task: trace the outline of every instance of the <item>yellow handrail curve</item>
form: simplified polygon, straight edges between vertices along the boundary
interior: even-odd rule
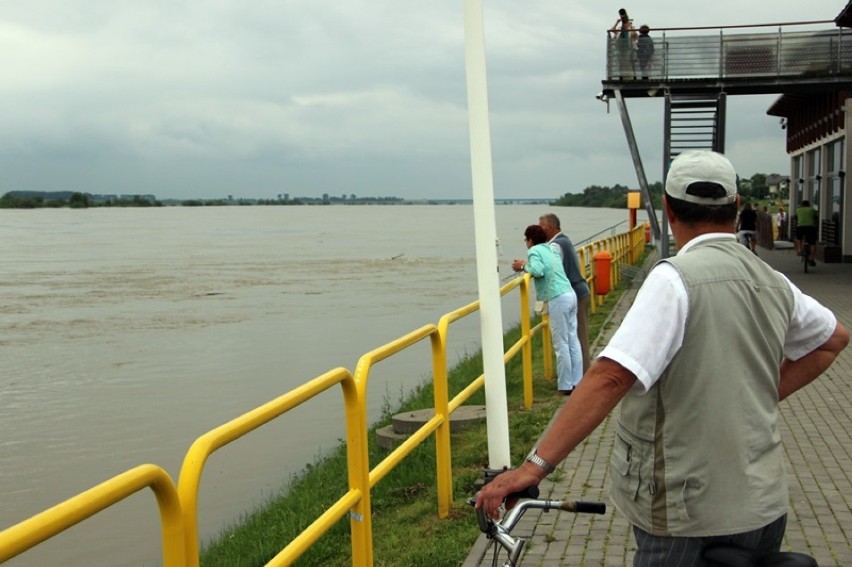
[[[177,490],[171,478],[161,467],[151,464],[143,464],[126,471],[32,517],[0,532],[0,563],[10,559],[147,487],[151,488],[156,497],[161,517],[163,563],[164,567],[180,567],[186,565],[183,519]]]
[[[344,368],[337,368],[329,371],[287,393],[212,430],[198,438],[191,446],[184,459],[179,478],[178,490],[183,510],[188,565],[197,565],[199,560],[197,511],[198,493],[204,466],[209,456],[218,449],[252,431],[339,383],[342,387],[347,417],[346,422],[347,446],[355,448],[361,439],[360,431],[363,427],[360,414],[356,409],[359,404],[357,389],[350,373]],[[349,455],[351,466],[363,468],[363,463],[359,462],[360,452],[354,449]]]

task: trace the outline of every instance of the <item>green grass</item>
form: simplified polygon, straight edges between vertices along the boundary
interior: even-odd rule
[[[448,519],[437,518],[434,439],[425,442],[378,484],[371,493],[374,563],[377,567],[407,567],[413,565],[457,566],[463,561],[479,534],[473,511],[465,502],[473,494],[487,464],[487,439],[483,423],[453,434],[452,441],[454,501]],[[223,532],[218,539],[208,544],[201,554],[201,565],[231,567],[264,565],[347,491],[345,447],[341,447],[316,460],[291,481],[289,489]],[[524,410],[521,357],[516,355],[506,368],[512,462],[521,462],[525,454],[536,441],[564,399],[554,395],[555,383],[543,380],[540,335],[533,340],[534,404],[531,410]],[[351,554],[348,518],[343,518],[298,560],[298,566],[351,566]],[[388,405],[385,416],[370,429],[370,462],[376,464],[387,454],[373,443],[375,430],[388,424],[392,413],[429,407],[433,405],[432,384],[424,384],[405,398],[395,412]],[[482,373],[481,352],[461,360],[449,373],[451,397]],[[626,287],[623,281],[590,318],[590,341],[594,341]],[[507,332],[505,345],[514,343],[520,335],[519,327]],[[471,398],[469,404],[484,404],[484,393],[480,391]]]

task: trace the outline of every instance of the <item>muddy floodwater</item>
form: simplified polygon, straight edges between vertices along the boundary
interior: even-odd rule
[[[0,529],[4,529],[141,463],[157,463],[177,481],[184,454],[197,437],[339,365],[353,371],[358,357],[477,299],[473,208],[469,206],[416,206],[294,206],[0,211],[0,353]],[[283,488],[289,477],[343,437],[342,395],[337,388],[212,455],[204,470],[199,501],[199,530],[203,542]],[[11,566],[74,565],[133,566],[161,564],[159,516],[152,491],[145,490],[7,563]],[[376,366],[369,383],[371,420],[431,374],[428,342]],[[496,206],[502,277],[509,276],[512,257],[524,257],[523,229],[549,209],[530,205]],[[627,210],[556,208],[566,232],[576,241],[627,219]],[[479,349],[479,319],[476,315],[450,328],[450,362]],[[518,322],[517,294],[504,304],[504,326]]]

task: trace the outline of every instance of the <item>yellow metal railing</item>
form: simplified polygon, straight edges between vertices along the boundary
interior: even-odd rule
[[[452,499],[452,482],[449,416],[484,385],[484,375],[480,375],[450,400],[448,387],[447,340],[451,324],[479,310],[478,300],[442,316],[437,325],[429,324],[363,355],[357,363],[354,375],[344,368],[333,369],[295,389],[204,434],[193,443],[184,458],[177,487],[162,468],[149,464],[137,466],[24,521],[0,532],[0,562],[16,556],[146,487],[150,487],[156,495],[161,517],[163,566],[198,566],[199,558],[197,508],[201,478],[206,462],[212,453],[333,387],[340,384],[345,408],[348,482],[349,490],[266,565],[290,565],[345,515],[349,513],[353,565],[370,567],[373,563],[370,490],[434,432],[436,440],[438,515],[443,518],[448,515]],[[435,415],[371,469],[368,453],[367,389],[370,371],[374,365],[426,339],[431,341]],[[532,339],[538,332],[542,334],[545,379],[552,379],[552,351],[546,315],[533,327],[530,311],[530,277],[527,273],[500,288],[501,297],[519,288],[521,337],[504,352],[505,363],[521,352],[525,407],[531,407],[533,398]],[[593,256],[604,249],[612,255],[609,280],[614,288],[620,279],[620,264],[634,264],[644,246],[644,229],[643,225],[630,231],[596,241],[577,250],[582,268],[593,293],[592,310],[602,299],[596,291],[597,272]]]
[[[0,564],[134,494],[145,487],[150,487],[155,494],[160,512],[163,555],[163,566],[168,567],[177,567],[188,565],[184,545],[184,528],[179,497],[171,477],[161,467],[151,464],[144,464],[133,468],[5,530],[0,533]]]
[[[198,545],[197,510],[198,492],[205,463],[210,455],[220,448],[252,431],[336,385],[340,383],[344,400],[349,469],[350,489],[341,499],[346,505],[341,503],[329,510],[282,551],[270,564],[277,565],[287,564],[287,557],[297,557],[324,533],[320,528],[327,523],[332,523],[344,515],[350,507],[356,507],[364,495],[362,490],[366,483],[357,479],[368,465],[363,459],[359,446],[363,437],[361,430],[365,428],[365,404],[360,402],[358,391],[350,372],[342,367],[328,372],[285,394],[203,435],[193,443],[184,459],[180,474],[178,487],[183,511],[187,565],[198,565],[199,556]]]
[[[620,266],[634,264],[641,255],[645,245],[645,224],[641,224],[625,232],[614,235],[592,242],[577,249],[580,266],[590,288],[592,301],[590,309],[594,314],[597,306],[603,302],[604,298],[597,290],[599,277],[595,263],[595,255],[599,252],[606,250],[611,254],[611,259],[609,276],[610,288],[616,287],[621,278]]]

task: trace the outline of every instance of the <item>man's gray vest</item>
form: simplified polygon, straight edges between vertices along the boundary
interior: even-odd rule
[[[732,239],[713,239],[697,244],[685,254],[666,260],[681,274],[688,296],[688,311],[683,345],[655,385],[645,395],[628,394],[622,401],[610,472],[613,501],[634,525],[657,536],[705,536],[738,533],[761,528],[787,512],[787,486],[778,422],[778,387],[784,340],[795,305],[788,283],[746,248]]]
[[[582,299],[590,295],[590,290],[580,268],[578,256],[570,239],[565,234],[560,232],[553,240],[552,242],[560,247],[562,252],[563,267],[567,276],[578,299]]]

